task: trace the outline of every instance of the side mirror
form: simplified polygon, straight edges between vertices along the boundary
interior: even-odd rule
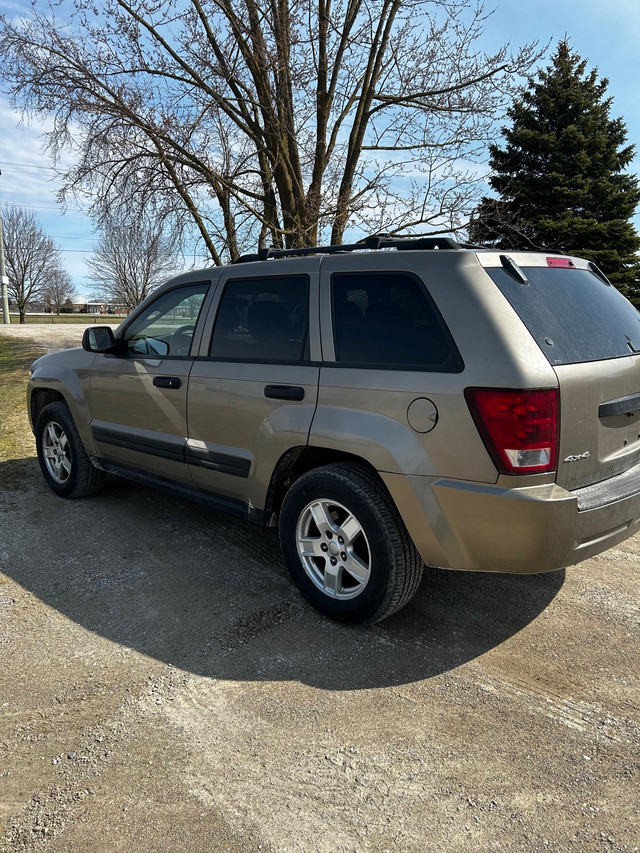
[[[82,347],[87,351],[94,353],[115,353],[117,348],[116,344],[116,340],[112,330],[109,326],[93,326],[84,330],[82,341]]]

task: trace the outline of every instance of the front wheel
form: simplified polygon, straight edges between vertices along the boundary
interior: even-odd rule
[[[297,479],[285,496],[280,517],[280,541],[286,564],[294,581],[305,598],[319,611],[339,621],[365,623],[377,622],[404,606],[416,592],[422,576],[423,564],[385,487],[373,473],[358,465],[339,463],[312,470]]]
[[[100,490],[107,475],[93,465],[86,452],[71,414],[66,404],[62,402],[55,402],[44,406],[37,420],[35,431],[38,459],[44,477],[49,486],[57,495],[67,498],[78,498],[86,496]]]

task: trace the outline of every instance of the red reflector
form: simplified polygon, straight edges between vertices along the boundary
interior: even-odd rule
[[[477,427],[496,466],[502,474],[551,472],[557,468],[558,438],[558,389],[530,390],[517,390],[469,388],[464,392],[467,402]]]
[[[548,267],[575,268],[575,264],[569,258],[557,257],[547,257],[546,260]]]

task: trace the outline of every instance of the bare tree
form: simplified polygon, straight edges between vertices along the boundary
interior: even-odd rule
[[[176,257],[171,241],[163,236],[160,230],[148,222],[140,221],[131,224],[125,220],[108,224],[103,227],[93,258],[86,261],[90,271],[89,277],[94,282],[96,295],[109,301],[124,306],[130,310],[136,306],[175,269]]]
[[[25,315],[28,305],[43,298],[59,277],[63,277],[67,275],[63,267],[60,252],[53,241],[44,231],[38,222],[34,213],[18,206],[7,206],[2,213],[4,236],[6,273],[9,281],[8,286],[9,297],[17,306],[21,323],[25,323]]]
[[[315,244],[321,236],[339,243],[350,225],[378,233],[426,226],[430,231],[462,228],[477,197],[478,171],[475,165],[518,81],[540,55],[534,46],[487,55],[476,46],[486,19],[482,0],[229,0],[62,0],[47,10],[34,5],[20,18],[3,17],[0,41],[4,75],[16,106],[54,117],[48,143],[55,158],[68,146],[77,154],[77,165],[64,173],[63,199],[73,192],[92,192],[95,214],[108,218],[121,206],[168,218],[176,230],[192,226],[212,260],[233,259],[249,243],[297,246]]]
[[[68,302],[72,302],[75,295],[75,288],[67,271],[61,268],[52,272],[49,283],[44,290],[43,295],[53,311],[59,316],[61,310]]]

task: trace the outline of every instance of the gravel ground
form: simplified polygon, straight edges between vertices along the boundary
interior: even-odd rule
[[[68,347],[80,346],[85,326],[81,324],[61,324],[21,324],[0,325],[0,334],[6,336],[35,342],[38,347],[46,351]],[[113,329],[117,327],[112,324]],[[107,322],[102,325],[109,325]]]
[[[432,571],[409,607],[377,627],[351,628],[328,622],[305,605],[289,583],[273,533],[114,478],[100,494],[76,503],[55,498],[42,481],[31,443],[21,458],[0,460],[0,654],[0,850],[105,853],[256,851],[303,853],[536,851],[624,853],[640,850],[639,538],[564,572],[522,578]],[[79,341],[82,329],[28,329],[43,349]]]

